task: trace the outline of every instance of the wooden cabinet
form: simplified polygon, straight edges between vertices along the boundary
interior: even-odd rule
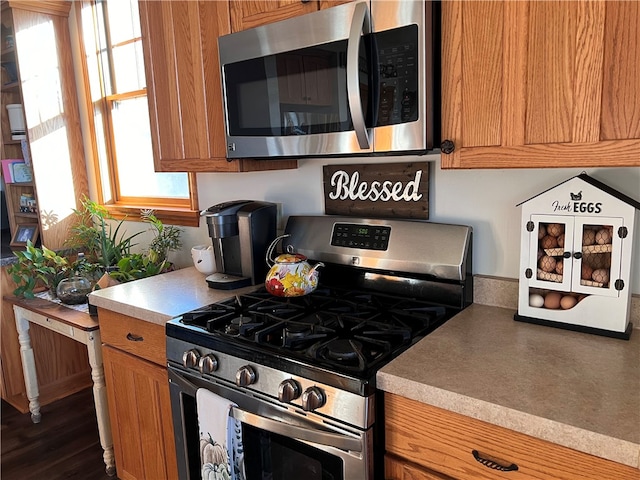
[[[449,477],[432,471],[387,454],[385,457],[385,479],[390,480],[453,480]]]
[[[442,153],[442,168],[584,167],[607,166],[640,166],[640,84],[638,77],[640,46],[637,33],[640,28],[640,4],[636,2],[581,1],[575,2],[503,1],[471,2],[452,0],[442,2],[442,139],[452,141],[455,147],[453,153]]]
[[[78,220],[71,212],[80,207],[79,199],[89,191],[81,132],[68,17],[71,3],[64,1],[32,2],[28,1],[2,2],[2,25],[11,28],[16,47],[6,49],[6,37],[2,52],[3,63],[9,54],[13,57],[18,78],[15,85],[3,86],[2,95],[3,158],[23,158],[20,142],[9,141],[5,118],[5,102],[22,103],[27,137],[33,176],[33,183],[7,185],[7,204],[13,234],[18,224],[39,224],[41,243],[54,250],[62,248],[70,227]],[[36,212],[20,212],[20,196],[26,193],[31,194],[36,204]]]
[[[313,1],[291,0],[282,0],[278,1],[268,0],[256,0],[249,2],[245,0],[229,0],[230,15],[231,21],[231,31],[236,32],[290,18],[352,1],[353,0],[317,0]]]
[[[162,325],[147,322],[99,308],[99,316],[103,346],[103,355],[109,410],[118,478],[125,480],[172,480],[177,478],[177,466],[166,363],[165,331]]]
[[[279,160],[259,161],[248,159],[227,160],[219,59],[217,41],[218,36],[231,33],[229,3],[224,1],[195,2],[191,1],[145,1],[139,3],[154,159],[155,171],[234,172],[296,168],[297,160]]]
[[[458,414],[392,394],[385,394],[385,443],[388,459],[385,477],[390,480],[444,478],[450,477],[458,480],[501,479],[525,480],[534,478],[540,480],[598,480],[606,478],[637,480],[640,470],[554,444]],[[430,476],[430,471],[444,476]],[[401,467],[398,462],[406,464]]]

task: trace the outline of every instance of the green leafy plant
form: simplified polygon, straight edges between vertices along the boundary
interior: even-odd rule
[[[133,240],[140,232],[128,236],[121,230],[124,220],[117,221],[113,226],[114,218],[105,207],[85,196],[81,201],[82,209],[74,209],[74,213],[80,217],[81,221],[71,229],[71,235],[65,243],[67,246],[83,250],[93,263],[99,263],[105,267],[117,265],[122,258],[131,254],[131,248],[136,245]]]
[[[165,271],[168,267],[169,261],[163,260],[158,262],[154,261],[148,256],[141,253],[133,253],[122,258],[117,265],[118,269],[109,273],[111,277],[121,282],[126,282],[143,278],[156,275]]]
[[[148,223],[153,227],[154,233],[154,238],[150,243],[148,249],[148,255],[152,262],[157,263],[168,260],[168,254],[172,251],[178,250],[182,245],[180,237],[182,233],[182,229],[171,225],[164,225],[163,222],[156,217],[153,210],[141,210],[141,216],[143,221]]]
[[[29,298],[34,298],[34,290],[38,287],[39,283],[43,286],[55,292],[56,288],[60,281],[69,276],[74,271],[70,268],[68,260],[54,251],[49,249],[44,246],[40,248],[34,246],[31,241],[27,241],[26,250],[14,252],[14,255],[18,258],[18,262],[13,264],[8,267],[8,272],[17,286],[17,288],[13,291],[14,295]]]

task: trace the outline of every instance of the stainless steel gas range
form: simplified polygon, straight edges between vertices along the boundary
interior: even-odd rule
[[[167,350],[170,386],[180,479],[200,479],[199,437],[195,397],[197,389],[206,389],[234,403],[230,415],[241,423],[244,460],[243,477],[249,480],[302,478],[306,479],[370,480],[383,478],[383,415],[375,380],[377,370],[472,302],[471,227],[415,221],[323,216],[291,216],[286,224],[284,249],[303,254],[312,262],[323,261],[319,288],[303,297],[281,298],[268,294],[264,288],[189,312],[167,323]]]

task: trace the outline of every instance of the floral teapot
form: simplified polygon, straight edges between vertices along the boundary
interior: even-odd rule
[[[304,255],[291,252],[282,254],[272,260],[273,251],[278,241],[289,236],[289,234],[278,236],[270,245],[266,254],[266,261],[270,269],[266,276],[265,285],[267,291],[274,296],[283,297],[293,297],[306,295],[314,291],[318,284],[319,273],[317,268],[325,266],[320,261],[313,266],[308,263],[307,259]]]

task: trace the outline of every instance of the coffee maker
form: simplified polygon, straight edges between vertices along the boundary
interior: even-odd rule
[[[209,235],[212,240],[215,256],[216,272],[206,277],[207,282],[209,287],[217,289],[233,289],[263,283],[268,269],[265,258],[267,248],[277,235],[277,205],[269,202],[242,200],[237,200],[214,205],[200,213],[206,217]]]

